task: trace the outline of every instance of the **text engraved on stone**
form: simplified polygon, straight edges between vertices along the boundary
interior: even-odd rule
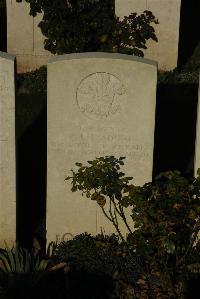
[[[119,79],[115,76],[111,74],[104,72],[98,72],[89,75],[81,81],[77,89],[76,96],[78,106],[82,113],[88,117],[97,120],[102,120],[106,119],[111,116],[115,115],[121,112],[122,106],[122,102],[121,104],[120,97],[125,93],[125,89],[123,85]]]
[[[5,151],[3,155],[2,153],[3,151],[3,147],[5,150],[5,145],[6,143],[7,145],[8,139],[0,139],[0,146],[1,144],[0,151],[0,170],[2,170],[7,167],[6,163],[7,159],[6,160],[7,156],[7,151],[5,156]]]
[[[7,83],[8,73],[6,72],[4,72],[0,74],[0,92],[2,96],[2,94],[5,95],[9,92],[9,87]]]
[[[93,158],[106,155],[125,156],[130,159],[136,161],[134,162],[141,161],[145,161],[150,159],[150,154],[146,151],[145,146],[140,144],[135,141],[133,137],[126,135],[115,133],[117,134],[110,134],[107,132],[100,135],[98,140],[95,138],[96,134],[95,132],[82,132],[80,136],[78,137],[71,136],[70,141],[68,144],[67,151],[68,156],[71,157],[77,156],[78,159],[79,155]]]

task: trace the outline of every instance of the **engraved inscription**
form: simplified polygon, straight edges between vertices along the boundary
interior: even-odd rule
[[[6,161],[7,156],[6,158],[5,153],[3,155],[2,151],[3,153],[3,147],[5,150],[5,143],[9,142],[8,141],[8,139],[0,139],[0,168],[1,172],[4,168],[7,168],[6,162],[7,160]]]
[[[3,71],[0,75],[0,93],[4,95],[6,95],[8,93],[9,89],[7,82],[8,75],[6,71],[4,73]]]
[[[84,114],[90,118],[97,120],[103,120],[107,118],[120,112],[122,108],[122,104],[120,101],[120,97],[125,93],[125,89],[123,85],[119,79],[115,76],[111,74],[104,72],[100,72],[91,74],[82,80],[80,84],[77,89],[76,95],[77,101],[79,108]]]
[[[134,161],[134,163],[139,163],[149,161],[151,158],[151,154],[148,150],[148,147],[144,144],[137,140],[129,134],[111,127],[103,127],[100,134],[97,129],[88,127],[80,126],[80,130],[78,135],[71,135],[71,133],[67,142],[68,146],[65,152],[68,157],[73,160],[73,156],[77,160],[80,156],[84,159],[85,157],[89,157],[92,159],[101,156],[109,155],[122,156],[126,156],[130,160]],[[56,146],[58,147],[63,147],[57,143]]]

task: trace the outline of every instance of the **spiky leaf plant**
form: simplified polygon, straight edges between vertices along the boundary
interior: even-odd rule
[[[37,256],[35,256],[33,251],[28,251],[27,249],[21,248],[17,246],[10,249],[6,244],[6,248],[0,250],[0,282],[1,286],[6,292],[8,298],[15,296],[20,296],[20,298],[25,298],[27,292],[37,284],[43,275],[47,272],[49,264],[49,260],[41,259]]]

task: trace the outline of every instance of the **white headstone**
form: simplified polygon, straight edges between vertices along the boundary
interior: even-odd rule
[[[159,21],[159,25],[154,25],[159,42],[157,43],[150,41],[147,43],[148,49],[144,51],[146,57],[157,60],[159,68],[165,70],[173,70],[177,65],[179,32],[180,14],[181,0],[115,0],[115,11],[117,16],[121,17],[128,15],[132,12],[142,13],[144,10],[148,10],[152,11]],[[17,58],[17,68],[19,72],[29,71],[37,68],[42,65],[46,64],[51,54],[49,51],[44,50],[44,38],[38,25],[42,17],[42,13],[34,18],[29,15],[29,4],[24,0],[20,3],[11,0],[7,0],[7,27],[8,51],[15,54]]]
[[[36,69],[43,65],[46,65],[48,60],[52,54],[44,49],[44,37],[38,25],[42,18],[42,14],[40,14],[35,17],[29,16],[30,5],[24,0],[20,3],[13,1],[8,0],[7,3],[7,48],[10,53],[14,53],[16,55],[17,67],[17,71],[22,73]]]
[[[124,171],[129,176],[133,176],[135,184],[142,184],[151,180],[152,174],[156,93],[157,71],[157,63],[149,60],[121,54],[93,53],[85,53],[83,54],[71,54],[52,59],[48,66],[48,138],[47,181],[47,237],[49,241],[55,239],[56,235],[64,238],[70,234],[74,235],[85,231],[95,234],[101,231],[101,226],[108,234],[113,230],[112,225],[106,222],[104,217],[97,207],[96,202],[81,197],[81,193],[71,193],[70,184],[64,181],[74,167],[76,162],[86,162],[100,156],[113,155],[117,157],[126,156]]]
[[[14,72],[14,56],[1,52],[0,53],[0,247],[4,245],[4,240],[9,244],[15,242],[16,236],[16,181],[15,150],[15,95]]]
[[[195,176],[197,175],[197,171],[199,167],[200,169],[200,79],[199,82],[199,92],[198,101],[197,118],[196,135],[196,141],[195,158]]]

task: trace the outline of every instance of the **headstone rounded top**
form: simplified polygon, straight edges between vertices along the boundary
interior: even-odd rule
[[[151,65],[156,66],[158,65],[157,61],[152,60],[141,57],[130,55],[117,53],[97,52],[87,52],[83,53],[76,53],[60,55],[54,57],[49,60],[49,63],[53,63],[55,62],[67,60],[82,59],[112,59],[125,60],[138,62]]]

